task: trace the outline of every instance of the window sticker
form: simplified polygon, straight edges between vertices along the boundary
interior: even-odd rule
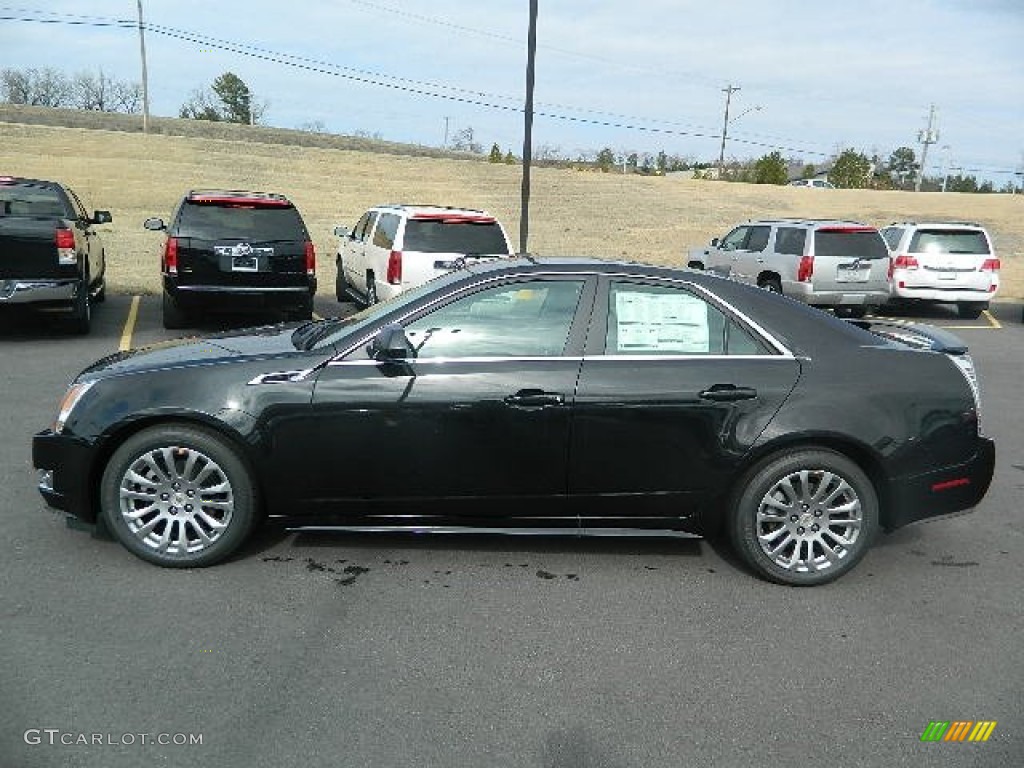
[[[710,342],[707,304],[699,298],[680,292],[659,294],[636,292],[617,292],[615,296],[618,348],[619,353],[648,353],[707,354],[710,350]]]

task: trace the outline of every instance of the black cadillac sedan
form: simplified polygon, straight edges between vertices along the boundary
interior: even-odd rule
[[[64,397],[52,428],[34,437],[33,455],[45,501],[85,522],[107,527],[132,553],[161,566],[192,567],[214,564],[234,552],[259,522],[275,522],[296,529],[608,533],[665,530],[689,535],[722,528],[748,566],[769,580],[796,585],[821,585],[847,572],[863,556],[877,531],[971,508],[985,495],[994,471],[994,444],[982,433],[975,369],[960,340],[937,329],[847,322],[778,295],[697,272],[593,260],[519,260],[456,265],[454,272],[351,317],[174,341],[108,356],[80,373]]]

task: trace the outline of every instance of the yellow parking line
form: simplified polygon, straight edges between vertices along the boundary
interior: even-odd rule
[[[318,313],[314,312],[313,311],[312,315],[312,319],[317,320],[319,320],[318,321],[323,319]]]
[[[984,310],[982,314],[987,319],[993,329],[1002,329],[1001,323],[992,316],[989,310]]]
[[[119,351],[125,351],[130,348],[133,331],[136,323],[140,299],[139,295],[133,296],[131,305],[120,340]]]

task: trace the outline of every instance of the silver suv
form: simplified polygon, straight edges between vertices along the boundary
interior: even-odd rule
[[[999,289],[1000,260],[996,257],[989,234],[981,224],[962,222],[899,222],[883,228],[882,233],[893,255],[893,299],[900,302],[937,302],[954,303],[961,317],[973,319],[986,310]]]
[[[885,304],[890,298],[890,257],[885,242],[876,228],[857,222],[837,220],[775,219],[752,221],[737,226],[722,238],[713,239],[708,248],[690,251],[688,266],[741,280],[819,307],[833,308],[839,314],[861,318],[871,308]]]

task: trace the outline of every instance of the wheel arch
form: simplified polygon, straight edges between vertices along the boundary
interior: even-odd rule
[[[869,478],[877,496],[879,524],[883,529],[887,528],[888,512],[892,496],[888,478],[880,459],[871,448],[860,442],[845,436],[833,434],[815,434],[780,439],[755,449],[748,454],[739,473],[737,478],[745,478],[753,474],[762,465],[780,456],[803,450],[823,449],[830,450],[843,456],[855,463]],[[738,493],[743,484],[738,481],[735,485]]]
[[[238,431],[224,421],[203,412],[185,412],[170,414],[150,414],[118,425],[105,435],[96,453],[89,471],[88,486],[89,490],[88,503],[90,522],[101,520],[101,508],[100,491],[102,476],[112,455],[124,442],[140,432],[153,427],[176,426],[198,428],[226,441],[236,452],[239,458],[250,474],[257,501],[257,514],[262,517],[264,494],[260,475],[249,449],[251,443]]]
[[[759,272],[756,279],[758,284],[768,280],[774,280],[778,282],[781,287],[781,275],[775,270],[766,269]]]

